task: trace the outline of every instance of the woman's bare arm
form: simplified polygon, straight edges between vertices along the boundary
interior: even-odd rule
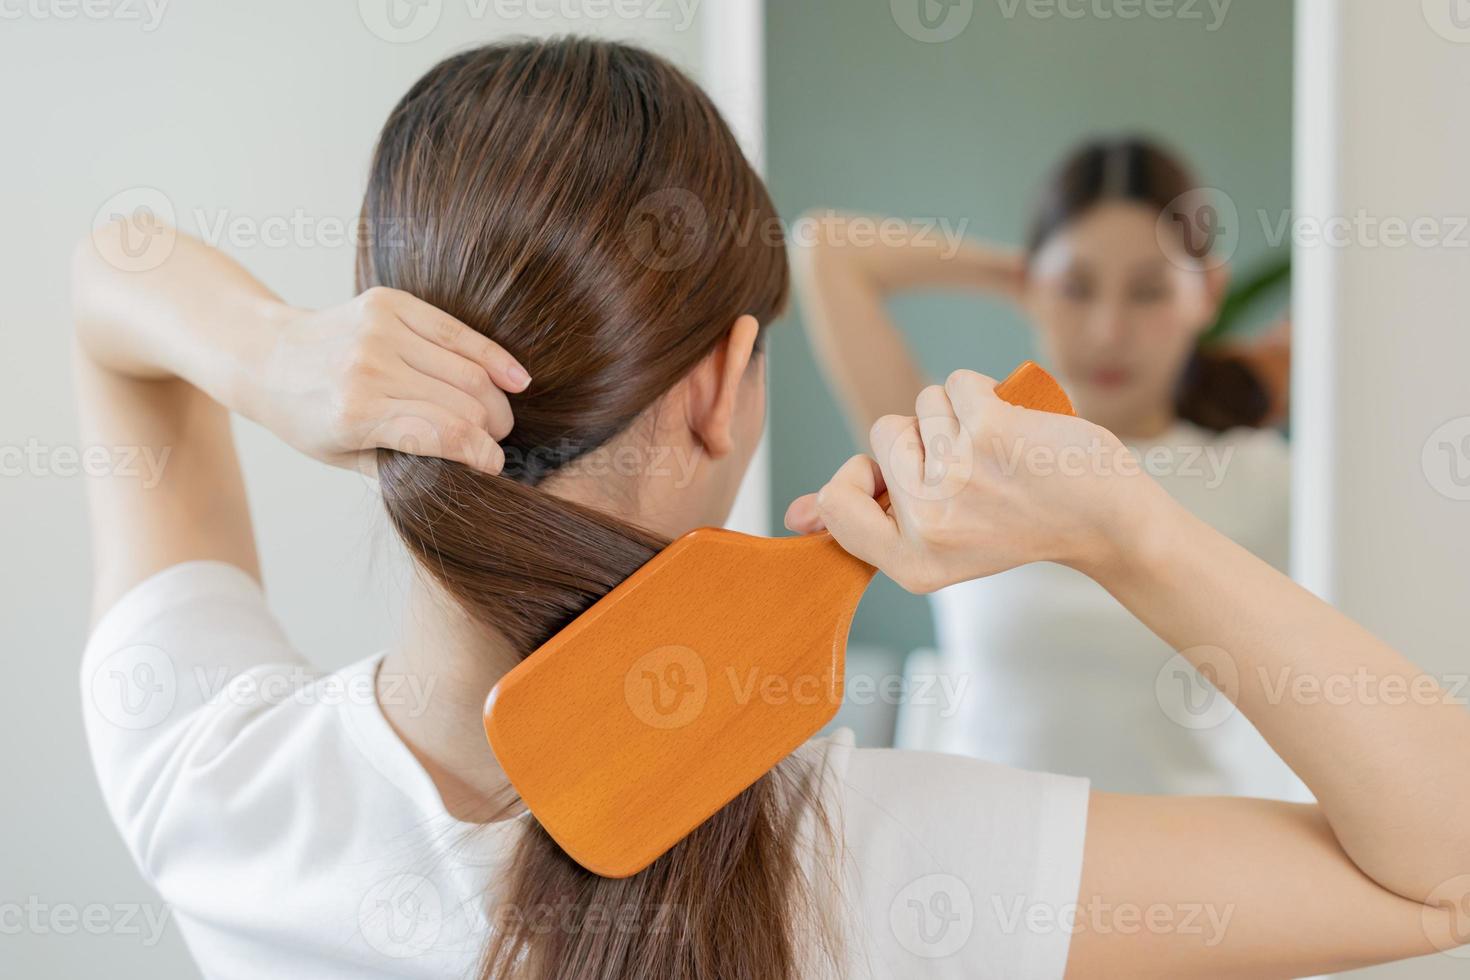
[[[1036,560],[1062,561],[1090,574],[1229,697],[1314,793],[1317,807],[1250,800],[1093,796],[1081,890],[1082,916],[1068,971],[1071,980],[1116,976],[1297,976],[1428,953],[1470,942],[1470,712],[1401,654],[1190,514],[1136,467],[1117,438],[1084,420],[1023,410],[997,399],[991,379],[959,371],[943,386],[923,390],[914,417],[881,418],[872,431],[873,459],[855,456],[817,496],[794,503],[788,522],[799,531],[826,525],[844,546],[914,591],[927,591]],[[1185,929],[1181,921],[1194,906],[1227,920],[1215,934]],[[944,447],[940,473],[925,472],[938,456],[925,449]],[[886,487],[893,505],[886,513],[873,498]],[[972,449],[955,463],[957,443]]]
[[[795,253],[796,280],[803,304],[803,320],[816,357],[861,446],[872,423],[885,414],[907,413],[926,379],[904,336],[887,312],[886,301],[899,292],[925,288],[966,288],[1014,296],[1020,287],[1023,263],[1013,252],[972,241],[948,241],[933,228],[905,227],[898,220],[826,213],[805,215],[803,225],[814,230]]]
[[[126,247],[132,232],[121,220],[79,243],[73,257],[73,301],[77,340],[74,359],[84,444],[111,447],[138,461],[132,472],[113,472],[89,478],[94,558],[94,612],[99,615],[132,585],[177,562],[204,558],[231,562],[259,578],[256,550],[229,418],[232,411],[254,419],[300,450],[333,464],[370,466],[378,446],[443,456],[495,471],[504,459],[495,441],[509,431],[512,419],[504,393],[525,388],[515,360],[495,343],[432,307],[395,290],[370,291],[348,304],[321,312],[292,310],[223,253],[167,228],[167,255],[143,270]]]

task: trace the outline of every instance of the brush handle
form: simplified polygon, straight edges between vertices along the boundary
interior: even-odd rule
[[[1075,410],[1069,398],[1056,380],[1037,364],[1029,360],[1024,362],[996,387],[995,392],[1000,398],[1012,404],[1025,408],[1067,415],[1076,415]]]

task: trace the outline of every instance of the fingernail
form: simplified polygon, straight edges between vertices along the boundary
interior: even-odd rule
[[[509,380],[518,392],[523,390],[528,386],[532,379],[528,372],[520,364],[515,364],[507,371]]]

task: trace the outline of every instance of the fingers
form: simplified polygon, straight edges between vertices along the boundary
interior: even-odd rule
[[[959,370],[950,374],[945,383],[944,390],[960,423],[972,436],[978,434],[980,420],[986,412],[1001,401],[995,393],[996,381],[992,378],[969,370]]]
[[[495,383],[485,368],[475,361],[414,335],[400,355],[407,365],[436,383],[438,390],[447,389],[455,394],[445,405],[479,422],[494,439],[504,439],[515,423],[508,397]],[[467,412],[455,406],[463,406],[465,397],[474,405],[473,411]]]
[[[394,399],[389,402],[391,415],[373,429],[369,444],[364,446],[364,450],[383,448],[418,456],[434,457],[455,461],[490,475],[499,474],[504,466],[505,459],[503,450],[482,427],[434,402],[428,401]]]
[[[817,502],[817,493],[810,493],[797,498],[788,507],[784,520],[785,528],[798,533],[813,533],[824,529]]]
[[[815,497],[816,509],[822,523],[845,550],[869,564],[882,567],[895,555],[900,544],[899,530],[894,520],[875,499],[885,488],[883,475],[877,463],[867,456],[857,455],[843,465]]]
[[[915,417],[888,415],[875,422],[870,432],[870,442],[874,459],[880,469],[885,485],[893,490],[912,495],[922,495],[924,472],[923,449]]]
[[[484,369],[497,387],[505,391],[516,393],[524,391],[532,379],[524,367],[501,346],[457,319],[433,306],[406,293],[400,293],[399,317],[414,333],[440,347],[470,360]]]
[[[951,477],[956,464],[968,459],[968,443],[963,441],[964,434],[952,403],[944,387],[932,385],[923,389],[915,403],[923,455],[923,478],[926,489],[938,487]]]

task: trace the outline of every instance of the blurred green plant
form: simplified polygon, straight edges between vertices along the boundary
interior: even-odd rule
[[[1289,288],[1291,271],[1290,254],[1280,255],[1273,254],[1244,277],[1233,283],[1222,303],[1217,321],[1201,338],[1201,344],[1211,344],[1239,331],[1267,301],[1280,302]]]

